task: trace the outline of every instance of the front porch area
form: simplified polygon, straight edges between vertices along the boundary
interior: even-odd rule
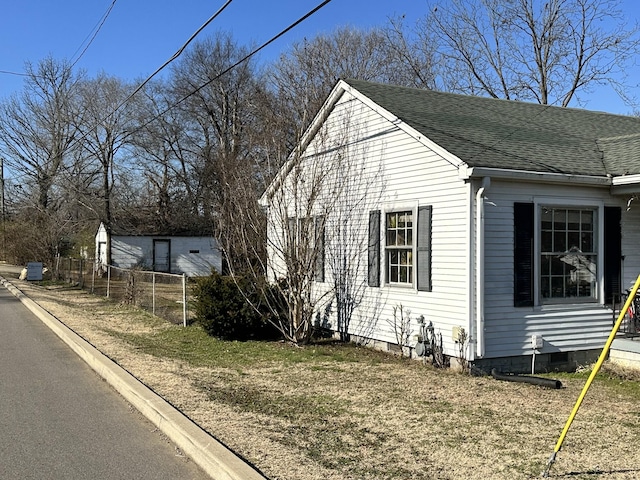
[[[609,360],[612,362],[625,367],[635,368],[640,370],[640,336],[631,336],[623,334],[620,334],[612,343],[609,355]]]

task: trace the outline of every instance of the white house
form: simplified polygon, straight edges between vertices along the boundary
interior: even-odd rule
[[[348,328],[352,335],[391,348],[399,342],[397,316],[400,305],[410,320],[407,345],[414,346],[421,315],[442,335],[445,355],[460,356],[460,331],[465,331],[470,342],[462,347],[465,358],[481,369],[497,367],[513,371],[530,371],[533,358],[537,369],[570,368],[596,359],[613,326],[615,301],[640,273],[640,184],[640,118],[574,109],[459,95],[351,80],[339,81],[297,148],[261,200],[268,209],[269,260],[272,276],[282,275],[282,256],[273,245],[282,224],[280,202],[285,201],[290,215],[326,219],[321,258],[325,259],[340,241],[358,245],[357,253],[349,258],[363,287]],[[323,270],[314,284],[316,295],[334,295],[331,266],[326,260],[315,265]],[[350,221],[355,235],[349,239],[331,232],[343,232]],[[316,182],[319,187],[313,194],[308,184]]]
[[[128,235],[112,232],[110,236],[102,222],[95,237],[96,258],[98,265],[107,265],[110,251],[111,265],[122,268],[132,268],[138,266],[148,270],[167,273],[184,274],[188,276],[208,276],[214,268],[218,272],[222,272],[222,256],[217,242],[213,237],[205,236],[147,235]]]

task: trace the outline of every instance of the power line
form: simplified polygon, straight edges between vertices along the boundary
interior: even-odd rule
[[[125,138],[132,135],[164,115],[169,111],[179,105],[193,95],[199,92],[206,87],[253,56],[284,35],[304,21],[333,0],[325,0],[314,8],[257,48],[252,51],[236,62],[197,88],[166,108],[158,114],[142,125],[128,133]],[[140,89],[139,87],[136,92]],[[122,106],[121,104],[118,108]]]
[[[95,39],[110,14],[117,0],[113,0],[111,4],[101,18],[92,31],[95,33],[91,36],[91,32],[80,45],[72,57],[73,58],[78,52],[82,47],[82,46],[87,40],[87,38],[91,37],[86,46],[84,48],[76,60],[72,62],[69,68],[72,69],[82,57],[86,52],[92,43]],[[0,70],[0,74],[4,74],[9,75],[25,77],[40,77],[32,73],[18,72],[4,70]]]
[[[76,64],[82,57],[95,39],[111,12],[117,0],[113,0],[105,13],[97,25],[97,27],[94,27],[94,32],[90,39],[76,60],[72,62],[70,68],[73,68]],[[75,56],[87,39],[85,38],[72,57]]]
[[[218,15],[224,11],[233,0],[227,0],[206,22],[193,33],[190,37],[176,52],[176,53],[144,81],[116,107],[107,115],[103,117],[101,121],[104,121],[113,115],[132,99],[134,95],[138,92],[156,75],[180,55],[199,33],[215,19]],[[93,128],[90,128],[69,146],[72,148],[87,137],[88,133]],[[125,139],[132,134],[128,134],[122,138]],[[111,5],[115,4],[115,0]],[[105,16],[103,23],[106,18]]]
[[[130,100],[135,95],[155,76],[173,61],[179,57],[187,47],[203,29],[209,25],[216,17],[226,9],[233,0],[227,0],[227,2],[221,7],[195,32],[191,36],[174,54],[174,55],[149,76],[110,114],[112,114],[116,112]]]
[[[18,76],[29,77],[32,75],[22,72],[16,72],[4,70],[0,70],[0,74],[4,74]]]

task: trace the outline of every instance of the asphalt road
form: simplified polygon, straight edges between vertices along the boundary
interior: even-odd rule
[[[192,462],[183,457],[147,420],[130,406],[11,294],[0,286],[0,479],[155,479],[203,479],[210,478]]]

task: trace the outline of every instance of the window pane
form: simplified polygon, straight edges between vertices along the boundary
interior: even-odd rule
[[[551,252],[553,251],[552,246],[552,235],[550,231],[542,231],[541,234],[541,251],[544,252]]]
[[[551,291],[550,298],[563,298],[565,295],[565,288],[564,277],[559,277],[553,276],[555,277],[551,277]]]
[[[389,281],[392,282],[398,282],[398,267],[396,266],[391,266],[390,269],[390,276]]]
[[[552,226],[552,210],[546,208],[542,208],[541,215],[541,229],[544,230],[551,230]]]
[[[552,256],[548,255],[543,255],[542,254],[540,268],[541,266],[541,273],[543,276],[547,276],[551,274],[551,262]]]
[[[593,250],[593,235],[590,233],[584,233],[584,231],[581,235],[581,250],[584,252],[592,252]]]
[[[579,231],[580,227],[580,217],[581,212],[578,210],[569,210],[567,213],[567,226],[569,230]]]
[[[406,245],[410,246],[413,245],[412,235],[413,231],[412,229],[408,229],[406,232],[407,236],[407,240]]]
[[[553,236],[554,238],[554,242],[552,252],[564,252],[567,250],[566,235],[565,231],[559,231],[561,232],[556,231]]]
[[[573,251],[580,250],[580,233],[576,231],[577,232],[568,232],[567,237],[568,241],[567,245],[568,247],[567,251]]]
[[[405,283],[408,281],[407,273],[408,274],[407,268],[400,268],[400,272],[399,281]]]
[[[397,228],[397,218],[396,214],[388,214],[387,217],[387,228]]]
[[[389,230],[387,233],[387,245],[392,246],[397,245],[396,231],[394,230]]]
[[[553,209],[553,226],[554,230],[566,230],[566,210],[561,210]]]
[[[582,211],[581,214],[581,227],[582,231],[593,231],[593,218],[594,212],[592,211]]]
[[[562,261],[561,257],[553,256],[555,257],[550,257],[551,259],[551,275],[557,276],[561,276],[565,274],[565,266],[566,264]]]
[[[399,230],[397,233],[397,240],[396,245],[401,246],[402,246],[406,245],[405,238],[405,231],[403,230]]]

